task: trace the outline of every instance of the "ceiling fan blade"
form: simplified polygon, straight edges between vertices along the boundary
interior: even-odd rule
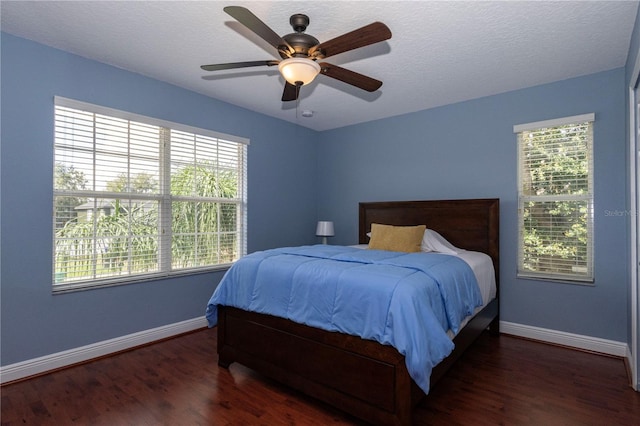
[[[294,85],[288,82],[285,82],[284,91],[283,90],[282,100],[283,102],[290,101],[294,101],[298,99],[300,85]]]
[[[261,61],[255,61],[239,62],[218,64],[202,65],[201,68],[206,71],[214,71],[240,68],[260,66],[271,66],[278,65],[279,61],[275,60],[265,60]]]
[[[375,22],[361,28],[342,35],[328,41],[321,43],[310,50],[309,55],[319,58],[324,58],[351,50],[380,42],[391,38],[392,35],[390,29],[384,24],[380,22]]]
[[[289,56],[294,53],[294,49],[282,38],[250,11],[244,7],[236,6],[228,6],[223,9],[224,11],[246,27],[278,50],[288,52]]]
[[[380,81],[356,72],[334,65],[327,63],[320,63],[321,69],[321,73],[327,76],[362,89],[369,92],[373,92],[379,89],[384,84]]]

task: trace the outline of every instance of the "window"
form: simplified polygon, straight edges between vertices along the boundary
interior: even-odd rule
[[[246,253],[246,170],[247,140],[57,97],[55,101],[53,265],[53,291],[67,290],[225,267]]]
[[[568,281],[593,282],[593,151],[592,147],[594,113],[560,119],[514,126],[518,142],[518,201],[519,223],[518,276],[523,277]]]

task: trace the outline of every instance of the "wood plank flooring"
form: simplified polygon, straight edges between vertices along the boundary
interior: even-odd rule
[[[1,425],[184,425],[360,425],[356,419],[267,379],[236,363],[227,370],[217,366],[216,329],[199,331],[99,360],[6,386],[1,388]],[[414,411],[415,425],[640,425],[640,394],[630,389],[623,360],[586,353],[502,335],[498,337],[485,334],[469,350]]]

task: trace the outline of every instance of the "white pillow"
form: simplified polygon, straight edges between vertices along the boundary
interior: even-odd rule
[[[458,248],[454,246],[438,233],[431,229],[426,229],[423,238],[421,245],[421,250],[424,252],[435,252],[449,254],[457,254],[463,250]]]

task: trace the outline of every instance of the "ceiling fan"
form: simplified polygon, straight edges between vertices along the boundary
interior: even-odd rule
[[[337,37],[328,41],[321,43],[314,37],[304,33],[309,23],[309,17],[303,14],[295,14],[290,17],[290,23],[295,32],[281,37],[246,8],[237,6],[229,6],[222,9],[228,14],[249,29],[276,48],[282,60],[268,60],[202,65],[201,68],[206,71],[212,71],[259,66],[277,66],[286,81],[281,101],[293,101],[298,99],[300,87],[311,82],[319,73],[370,92],[378,90],[383,82],[361,74],[326,62],[317,62],[328,57],[351,50],[377,43],[391,38],[391,32],[387,26],[380,22],[376,22]]]

